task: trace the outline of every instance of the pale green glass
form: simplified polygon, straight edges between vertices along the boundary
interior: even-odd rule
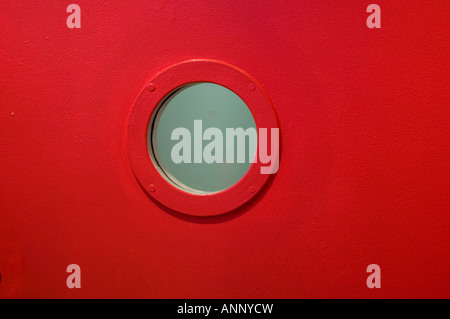
[[[227,189],[241,179],[248,170],[251,164],[248,160],[249,155],[248,138],[246,138],[246,163],[236,163],[236,156],[237,150],[235,141],[235,163],[225,163],[226,152],[225,145],[226,128],[241,128],[245,129],[252,128],[256,129],[256,125],[250,110],[241,98],[229,89],[216,84],[203,82],[188,85],[179,89],[163,102],[155,120],[150,121],[148,132],[148,143],[149,151],[163,175],[175,185],[187,191],[197,193],[212,193]],[[223,145],[224,163],[193,163],[194,139],[194,120],[202,120],[203,132],[210,127],[220,128],[223,135]],[[191,133],[191,141],[192,163],[174,163],[171,157],[171,151],[174,145],[180,141],[171,140],[172,131],[180,127],[187,128]],[[203,141],[203,147],[210,142]]]

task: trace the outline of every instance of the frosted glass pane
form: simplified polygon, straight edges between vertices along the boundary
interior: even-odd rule
[[[227,149],[226,134],[227,128],[246,130],[250,128],[256,131],[256,126],[252,114],[242,99],[232,91],[222,86],[211,83],[196,83],[177,89],[163,101],[157,114],[149,124],[148,137],[148,145],[150,154],[162,173],[175,185],[187,191],[198,193],[211,193],[220,191],[228,188],[240,180],[248,170],[251,164],[249,160],[256,152],[256,142],[253,147],[248,137],[245,138],[245,163],[237,163],[237,139],[234,140],[234,163],[227,161],[226,156],[232,149]],[[202,144],[202,151],[217,135],[212,136],[210,140],[195,139],[195,137],[204,137],[203,133],[209,128],[218,128],[222,133],[222,141],[223,163],[206,163],[202,155],[202,163],[194,163],[194,157],[195,147]],[[175,163],[172,154],[173,148],[183,139],[171,140],[172,134],[177,128],[186,128],[190,135],[190,163]],[[195,134],[193,123],[197,123],[197,133],[200,121],[202,127],[201,134]],[[184,152],[177,152],[184,156]],[[216,155],[215,151],[209,154]]]

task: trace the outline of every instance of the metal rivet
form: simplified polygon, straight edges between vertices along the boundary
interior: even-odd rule
[[[152,193],[156,191],[156,189],[155,185],[151,184],[148,188],[149,192],[153,192]]]
[[[256,190],[257,189],[253,186],[250,186],[249,189],[249,193],[251,194],[255,194]]]
[[[12,111],[11,116],[14,117],[15,113],[13,112]]]
[[[150,83],[147,87],[147,89],[151,92],[155,91],[155,86],[154,85]]]
[[[248,88],[250,91],[254,91],[256,89],[256,85],[254,83],[250,83],[248,86]]]

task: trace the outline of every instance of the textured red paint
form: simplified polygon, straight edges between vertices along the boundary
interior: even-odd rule
[[[377,1],[382,11],[382,29],[372,30],[365,27],[367,1],[298,1],[287,4],[277,1],[176,2],[172,1],[82,1],[75,2],[81,6],[82,29],[67,29],[65,1],[2,1],[0,5],[0,178],[0,297],[221,297],[225,298],[302,297],[450,297],[450,234],[450,171],[449,24],[450,1]],[[136,97],[148,79],[167,66],[193,58],[217,59],[240,67],[260,81],[275,105],[281,126],[283,156],[277,175],[255,202],[229,214],[212,218],[188,217],[163,210],[147,197],[134,177],[127,156],[127,118]],[[82,267],[82,289],[66,288],[66,266],[74,262]],[[382,289],[367,289],[365,268],[373,262],[381,266]]]

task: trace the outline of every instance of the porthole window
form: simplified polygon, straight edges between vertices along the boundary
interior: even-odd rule
[[[173,211],[187,215],[203,217],[223,214],[243,207],[262,192],[278,169],[279,157],[279,126],[276,114],[271,101],[261,84],[243,70],[224,62],[214,60],[194,59],[171,65],[150,77],[135,100],[128,117],[126,141],[129,160],[134,176],[142,189],[154,204],[162,205]],[[153,207],[149,202],[149,211]]]
[[[257,134],[255,121],[249,109],[245,103],[237,94],[221,85],[203,82],[188,84],[176,89],[163,99],[154,113],[149,124],[148,133],[148,146],[150,155],[154,163],[166,179],[176,186],[186,191],[201,194],[209,194],[225,190],[239,181],[249,169],[255,155],[257,146]]]

